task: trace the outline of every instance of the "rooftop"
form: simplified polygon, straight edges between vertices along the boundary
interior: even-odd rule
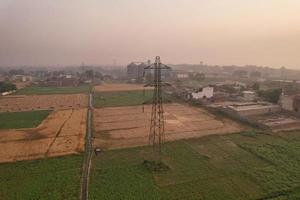
[[[272,104],[264,105],[266,104],[255,104],[251,105],[232,105],[228,106],[228,107],[233,109],[237,111],[255,110],[262,109],[274,108],[278,107],[278,105]]]

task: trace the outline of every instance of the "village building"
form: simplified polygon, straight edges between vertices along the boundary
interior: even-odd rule
[[[189,74],[187,73],[178,73],[177,75],[176,73],[176,78],[181,79],[188,79],[189,78]]]
[[[212,87],[204,87],[202,88],[201,88],[197,90],[192,92],[191,95],[192,98],[197,100],[200,99],[209,99],[213,97],[214,95],[214,88]]]
[[[295,113],[300,114],[300,95],[298,95],[294,97],[293,106],[294,112],[297,112]]]
[[[141,62],[133,62],[128,65],[127,66],[127,76],[129,80],[136,80],[134,81],[140,80],[142,79],[145,71],[145,69],[147,66],[145,63]]]
[[[243,98],[245,101],[254,101],[256,98],[256,93],[252,91],[244,91],[242,92]]]
[[[258,115],[274,113],[278,112],[281,110],[279,106],[274,104],[264,102],[258,103],[254,103],[251,102],[247,103],[237,103],[226,107],[227,112],[236,114],[240,116],[245,116]]]
[[[280,99],[279,103],[282,109],[288,111],[296,113],[299,113],[300,115],[300,95],[286,95],[282,94],[280,98]]]

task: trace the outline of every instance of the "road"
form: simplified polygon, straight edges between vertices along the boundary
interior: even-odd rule
[[[89,95],[88,115],[87,124],[87,128],[86,145],[86,149],[84,159],[83,167],[82,182],[81,191],[81,195],[80,199],[83,200],[88,200],[88,192],[89,184],[90,170],[91,166],[93,149],[92,146],[92,128],[93,114],[92,109],[93,111],[93,104],[92,100],[93,95],[92,91]]]

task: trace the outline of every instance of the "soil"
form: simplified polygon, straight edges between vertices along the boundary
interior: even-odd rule
[[[88,96],[84,94],[67,94],[65,95],[13,95],[4,97],[0,97],[0,112],[16,112],[36,110],[53,110],[70,109],[74,109],[87,107]]]
[[[78,153],[84,151],[85,138],[87,114],[87,109],[70,109],[68,110],[60,110],[54,111],[36,128],[29,129],[7,130],[0,130],[0,162],[8,162],[48,157]]]
[[[151,105],[144,106],[144,113],[142,107],[142,106],[119,107],[94,109],[94,126],[95,130],[94,137],[94,146],[96,147],[110,149],[122,148],[146,145],[148,144],[148,138],[150,126],[151,109]],[[210,135],[231,133],[235,132],[239,132],[245,129],[242,125],[229,119],[223,119],[221,120],[203,109],[181,104],[173,103],[173,104],[164,104],[165,114],[164,112],[165,120],[165,137],[166,141],[172,141],[181,139],[194,138]]]

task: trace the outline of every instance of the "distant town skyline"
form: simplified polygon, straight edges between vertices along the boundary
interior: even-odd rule
[[[0,0],[0,66],[36,65],[79,65],[83,62],[87,64],[112,65],[125,65],[133,61],[145,61],[149,59],[153,60],[156,55],[160,55],[164,63],[181,64],[181,63],[198,64],[202,61],[206,64],[213,65],[252,65],[273,67],[278,68],[282,66],[293,69],[300,69],[300,11],[300,1],[294,0],[243,0],[184,0],[113,0],[107,1],[91,0],[87,1],[79,0],[61,0],[57,1],[49,0],[40,1],[36,0]]]

